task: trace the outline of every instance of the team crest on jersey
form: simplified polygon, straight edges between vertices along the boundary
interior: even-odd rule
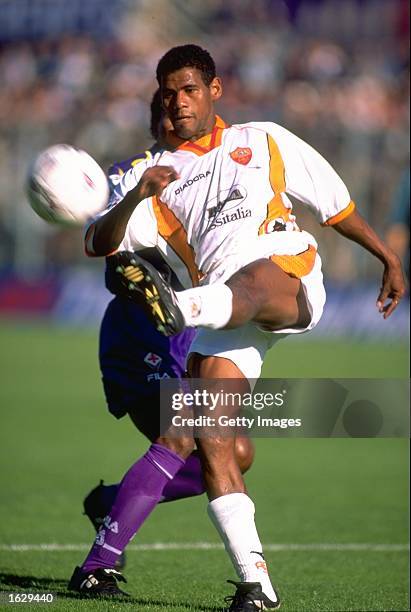
[[[154,353],[150,352],[146,354],[144,358],[144,362],[154,369],[157,369],[161,363],[162,362],[162,358],[158,355]]]
[[[250,161],[252,157],[252,150],[248,147],[237,147],[234,151],[230,152],[230,156],[233,160],[234,161],[242,165],[247,165]]]

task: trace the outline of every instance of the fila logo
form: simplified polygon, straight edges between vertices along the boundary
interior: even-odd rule
[[[105,530],[102,528],[101,527],[99,531],[97,534],[95,541],[96,544],[101,546],[104,544],[105,540]]]
[[[153,368],[158,368],[162,361],[162,358],[158,355],[154,353],[150,352],[149,351],[144,358],[144,362]]]
[[[106,516],[104,520],[104,525],[112,532],[117,534],[118,532],[118,522],[116,521],[111,521],[111,517],[110,516]]]
[[[163,374],[158,373],[160,372],[156,372],[154,373],[149,374],[146,376],[146,380],[149,382],[154,381],[158,380],[157,381],[165,379],[169,379],[171,377],[166,373],[168,372],[164,372]]]
[[[230,152],[230,156],[233,161],[242,165],[247,165],[250,161],[252,157],[252,150],[248,147],[237,147],[234,151]]]

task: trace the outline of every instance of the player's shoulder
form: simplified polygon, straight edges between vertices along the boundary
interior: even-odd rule
[[[260,132],[271,133],[275,133],[281,135],[293,134],[288,130],[282,126],[274,122],[268,121],[252,121],[245,123],[232,125],[231,129],[239,131],[246,130],[257,133]]]
[[[303,142],[298,136],[284,127],[274,122],[268,121],[254,121],[246,123],[233,125],[231,129],[238,130],[238,135],[244,134],[244,132],[247,132],[247,138],[250,144],[259,140],[261,140],[261,135],[264,139],[268,138],[273,141],[276,145],[282,149],[294,148]],[[237,138],[237,140],[241,140],[241,138]]]
[[[115,162],[111,165],[108,171],[108,176],[115,175],[119,175],[121,176],[134,167],[140,163],[151,159],[159,152],[163,149],[156,144],[155,143],[152,147],[131,157],[121,161]]]

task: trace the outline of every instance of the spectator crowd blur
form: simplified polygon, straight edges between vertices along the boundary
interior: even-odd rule
[[[11,265],[21,271],[40,271],[53,265],[94,265],[84,259],[79,231],[54,229],[37,219],[27,206],[24,194],[24,181],[30,161],[40,149],[58,142],[69,142],[90,152],[104,168],[114,160],[128,157],[151,142],[148,127],[148,104],[155,87],[154,74],[157,61],[169,46],[193,41],[211,51],[226,89],[218,110],[229,123],[270,119],[285,126],[319,150],[342,175],[360,209],[382,235],[388,231],[397,205],[395,197],[409,159],[409,5],[407,0],[210,0],[138,0],[126,2],[116,17],[112,35],[99,36],[69,30],[63,34],[0,40],[0,268]],[[378,264],[329,230],[319,228],[308,215],[299,212],[299,223],[318,237],[328,278],[337,281],[363,280],[380,274]]]

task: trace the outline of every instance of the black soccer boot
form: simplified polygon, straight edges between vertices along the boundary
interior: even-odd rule
[[[99,568],[85,573],[80,567],[76,567],[70,580],[68,585],[68,589],[79,593],[87,597],[94,598],[104,598],[119,597],[124,598],[129,597],[128,593],[124,592],[117,586],[117,582],[127,582],[121,573],[114,569]]]
[[[129,297],[139,303],[145,303],[149,308],[149,313],[159,331],[166,336],[171,336],[177,334],[183,330],[185,326],[183,315],[177,303],[174,291],[163,276],[147,261],[132,252],[124,251],[116,254],[118,261],[116,270]]]
[[[236,582],[229,580],[226,582],[228,582],[236,586],[236,592],[234,596],[229,596],[225,598],[225,602],[231,604],[227,612],[256,612],[269,609],[278,609],[282,605],[278,596],[276,602],[272,601],[263,593],[261,585],[259,582]]]
[[[104,518],[110,513],[111,508],[107,503],[107,498],[104,494],[104,490],[109,488],[109,485],[104,485],[104,481],[101,479],[99,485],[92,490],[85,498],[83,502],[84,513],[89,518],[97,533],[104,522]],[[116,569],[124,569],[126,562],[126,555],[124,551],[122,554],[118,556],[115,566]]]

